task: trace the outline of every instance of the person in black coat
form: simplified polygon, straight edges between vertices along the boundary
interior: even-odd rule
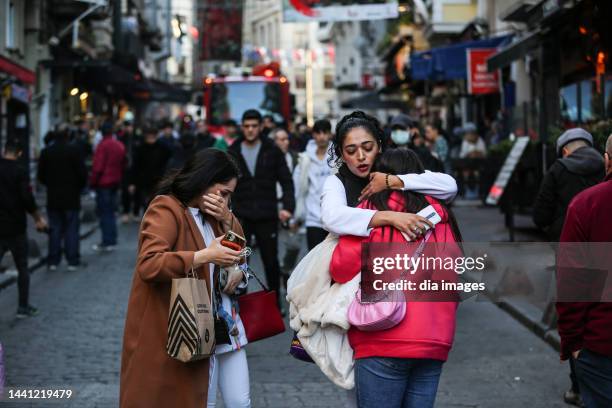
[[[36,225],[36,229],[40,232],[46,231],[48,227],[47,222],[38,209],[36,202],[30,188],[29,172],[18,162],[22,152],[18,140],[8,139],[5,145],[3,155],[0,159],[0,262],[7,250],[11,252],[18,274],[17,282],[19,294],[17,316],[19,318],[34,316],[38,313],[37,309],[29,303],[29,271],[27,263],[28,247],[26,212],[34,218]]]
[[[286,222],[291,218],[295,207],[294,188],[292,179],[284,156],[280,149],[268,138],[261,138],[262,116],[257,110],[247,110],[242,116],[242,126],[243,136],[230,146],[228,151],[236,160],[242,173],[232,199],[234,213],[238,216],[248,241],[253,233],[260,248],[268,283],[272,290],[278,291],[280,284],[280,267],[278,259],[278,221]],[[276,185],[277,181],[282,187],[282,210],[278,210]]]
[[[80,255],[79,216],[81,205],[81,191],[85,188],[87,180],[87,173],[81,150],[75,145],[69,142],[69,133],[67,129],[60,129],[56,134],[54,144],[42,150],[38,165],[38,178],[41,184],[47,187],[47,211],[50,225],[47,264],[50,269],[56,269],[61,260],[62,254],[62,247],[67,261],[69,270],[74,270],[80,263]]]
[[[163,176],[170,156],[168,149],[159,142],[154,129],[144,129],[144,142],[135,150],[133,163],[128,173],[129,183],[129,189],[133,193],[139,210],[141,206],[146,210],[150,201],[154,198],[154,194],[158,183]]]
[[[534,204],[533,219],[536,225],[546,231],[551,241],[558,242],[565,219],[566,210],[571,200],[581,191],[598,183],[603,180],[605,174],[604,167],[604,161],[600,153],[592,147],[593,143],[592,135],[580,128],[567,130],[557,141],[557,152],[560,157],[551,166],[544,178]]]
[[[198,151],[207,148],[213,147],[217,139],[209,132],[207,124],[204,120],[200,120],[197,122],[196,135],[196,151]]]

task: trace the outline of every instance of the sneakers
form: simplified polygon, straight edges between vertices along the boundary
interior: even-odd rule
[[[68,265],[67,268],[67,270],[73,272],[71,271],[75,271],[77,270],[79,265]]]
[[[569,404],[579,407],[584,407],[584,403],[582,401],[580,394],[575,392],[571,389],[564,393],[563,398],[566,403]]]
[[[39,312],[37,308],[31,305],[27,305],[29,306],[22,306],[18,307],[17,313],[16,317],[21,319],[22,318],[32,317],[38,315]]]
[[[94,244],[92,247],[93,250],[99,252],[111,252],[115,250],[115,246],[114,245]]]
[[[48,265],[48,270],[51,271],[56,271],[58,267],[57,265]]]

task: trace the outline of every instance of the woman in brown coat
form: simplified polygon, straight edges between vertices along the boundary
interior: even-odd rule
[[[226,153],[213,149],[207,149],[199,152],[190,159],[182,169],[162,182],[160,193],[151,203],[143,218],[140,230],[138,256],[129,301],[124,336],[121,371],[120,407],[203,408],[207,402],[209,359],[186,363],[171,358],[166,351],[167,327],[172,279],[184,277],[193,266],[198,276],[205,279],[209,291],[211,286],[209,269],[211,264],[226,266],[240,262],[240,253],[220,245],[221,235],[230,229],[243,236],[240,226],[229,210],[229,199],[235,188],[238,176],[238,168]],[[215,237],[207,247],[195,221],[196,215],[211,227]]]

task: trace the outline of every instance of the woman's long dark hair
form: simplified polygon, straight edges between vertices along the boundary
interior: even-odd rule
[[[377,158],[373,171],[396,175],[401,174],[409,174],[414,173],[419,174],[424,173],[424,166],[414,151],[402,148],[396,148],[387,150]],[[423,194],[405,190],[400,192],[404,199],[404,208],[405,212],[416,213],[429,205]],[[394,191],[388,189],[372,195],[367,199],[372,207],[381,211],[390,210],[388,202],[391,195]],[[438,201],[448,214],[449,223],[456,241],[461,243],[462,237],[455,216],[447,205],[442,202]]]
[[[192,200],[200,195],[209,187],[217,183],[226,183],[240,175],[239,168],[233,159],[226,153],[218,149],[208,148],[199,151],[187,160],[182,168],[172,171],[163,178],[159,184],[158,188],[157,195],[172,195],[177,198],[180,202],[187,206]]]

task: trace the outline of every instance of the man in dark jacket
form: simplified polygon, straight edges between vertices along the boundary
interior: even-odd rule
[[[170,156],[170,152],[157,140],[155,129],[150,128],[144,130],[144,143],[137,148],[135,152],[133,164],[130,170],[130,184],[129,188],[133,193],[137,202],[138,207],[142,206],[146,209],[149,203],[153,198],[156,186],[162,177]]]
[[[95,251],[110,251],[114,250],[117,240],[117,230],[115,213],[117,202],[117,191],[121,182],[126,164],[125,148],[123,144],[113,138],[113,128],[111,122],[107,122],[102,125],[101,130],[103,137],[102,141],[98,145],[94,154],[92,169],[90,180],[90,187],[96,189],[96,199],[97,209],[102,235],[102,242],[93,246]]]
[[[35,220],[37,230],[42,232],[48,228],[46,221],[38,210],[35,200],[30,189],[28,171],[19,165],[18,160],[22,152],[17,141],[11,140],[6,142],[3,156],[0,160],[0,261],[8,249],[11,253],[18,272],[18,287],[19,299],[17,317],[22,318],[36,315],[39,311],[29,303],[29,272],[27,263],[28,247],[26,213],[30,214]]]
[[[533,217],[534,221],[537,226],[546,230],[551,241],[558,241],[564,221],[567,207],[572,199],[581,191],[596,184],[604,178],[604,162],[599,152],[593,148],[593,138],[588,132],[580,128],[575,128],[567,131],[560,136],[556,143],[557,153],[561,157],[553,163],[543,180],[534,204]]]
[[[241,221],[247,240],[254,234],[260,249],[266,273],[268,285],[278,293],[280,281],[280,268],[278,258],[278,221],[285,222],[291,218],[295,205],[293,182],[283,154],[269,138],[260,138],[262,119],[261,114],[256,110],[247,110],[242,116],[242,125],[243,137],[232,144],[228,151],[236,159],[241,171],[241,177],[238,182],[233,198],[233,210]],[[276,185],[277,181],[281,185],[283,193],[282,204],[282,209],[278,211]]]
[[[79,246],[79,212],[81,205],[81,190],[85,187],[87,180],[87,173],[81,152],[77,145],[69,143],[69,134],[67,129],[60,129],[56,134],[54,143],[42,151],[38,166],[38,179],[47,189],[47,213],[49,218],[50,230],[47,262],[49,269],[55,270],[60,262],[62,254],[62,242],[69,270],[75,270],[80,263]]]
[[[557,306],[559,335],[561,339],[561,360],[573,359],[583,401],[587,408],[612,407],[612,303],[600,301],[612,299],[612,286],[610,282],[612,257],[608,248],[612,238],[612,134],[607,141],[605,157],[606,177],[604,181],[581,192],[570,203],[560,238],[561,242],[558,257],[558,300]]]
[[[130,121],[125,121],[121,130],[116,133],[117,139],[124,145],[126,157],[126,168],[128,168],[132,165],[134,152],[140,144],[140,141],[135,132],[134,124]],[[121,201],[122,213],[121,222],[125,223],[129,222],[132,216],[135,221],[139,218],[139,210],[134,195],[129,188],[129,183],[127,177],[123,177],[121,184]]]
[[[203,120],[199,120],[196,125],[196,152],[203,149],[213,147],[216,141],[215,137],[211,134],[205,121]]]

